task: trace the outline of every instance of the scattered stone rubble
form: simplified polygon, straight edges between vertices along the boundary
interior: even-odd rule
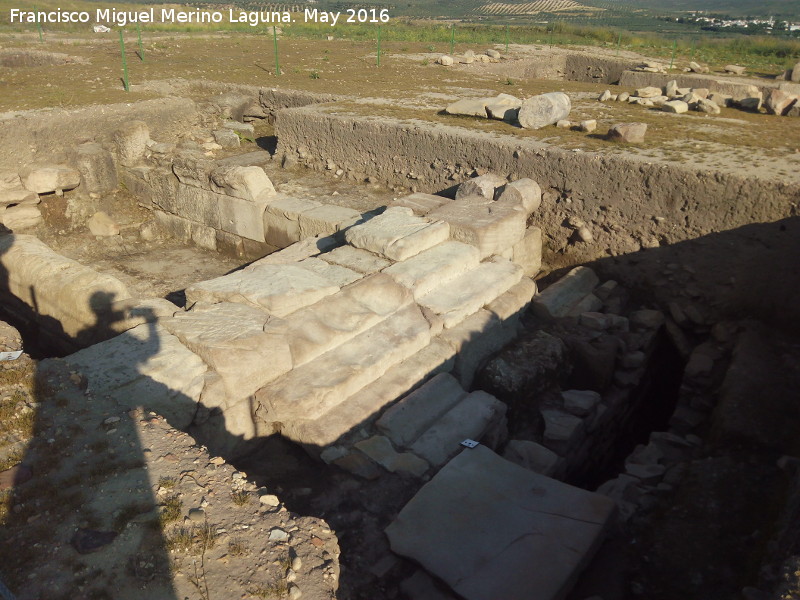
[[[497,63],[503,58],[500,52],[494,49],[488,49],[482,53],[476,53],[472,50],[467,50],[461,57],[452,57],[448,55],[441,55],[436,61],[437,64],[444,66],[451,66],[457,63],[463,64],[484,63]]]
[[[763,107],[768,114],[787,116],[800,116],[800,108],[796,109],[800,95],[778,88],[769,88],[765,94],[753,85],[744,87],[734,96],[718,92],[711,92],[706,88],[679,88],[676,80],[671,80],[662,88],[650,86],[637,89],[630,94],[626,92],[615,96],[609,90],[605,90],[598,98],[599,102],[615,101],[641,105],[647,107],[660,107],[662,111],[680,114],[692,111],[715,115],[721,114],[721,107],[737,107],[744,110],[759,112]]]

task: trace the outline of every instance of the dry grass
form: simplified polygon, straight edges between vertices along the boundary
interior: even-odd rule
[[[180,519],[182,515],[183,503],[178,494],[174,494],[163,500],[161,506],[160,521],[163,525],[174,522]]]

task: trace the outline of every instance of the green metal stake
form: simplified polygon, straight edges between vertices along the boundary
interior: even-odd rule
[[[140,24],[137,21],[137,31],[138,39],[139,53],[140,59],[143,63],[144,61],[144,54],[142,41]]]
[[[450,51],[450,55],[454,54],[455,34],[455,23],[451,24],[451,36]]]
[[[695,53],[695,39],[692,39],[691,52],[691,56],[690,60],[693,61],[694,61]]]
[[[506,54],[508,54],[509,42],[509,26],[507,23],[505,33],[505,50]]]
[[[619,56],[620,51],[621,41],[622,34],[620,33],[618,38],[618,42],[617,47],[616,56]]]
[[[40,43],[43,43],[43,32],[41,24],[39,20],[38,13],[35,6],[34,5],[33,10],[36,15],[36,19],[37,27],[39,38]]]
[[[382,27],[378,26],[377,37],[377,66],[380,67],[381,63],[381,28]]]
[[[669,70],[671,71],[673,69],[677,46],[677,40],[678,39],[674,40],[672,54]]]
[[[276,26],[273,26],[274,49],[275,53],[276,75],[280,75],[281,74],[279,62],[278,47],[277,35]]]
[[[129,92],[129,81],[125,49],[123,37],[123,32],[121,28],[119,32],[122,64],[123,70],[123,78],[124,88],[126,92]]]
[[[553,31],[551,28],[550,35],[550,44],[549,42],[550,48],[552,48],[553,44],[554,29]]]

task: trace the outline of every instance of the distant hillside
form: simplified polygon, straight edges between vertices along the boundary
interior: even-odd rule
[[[735,15],[767,16],[772,15],[792,15],[800,17],[800,0],[626,0],[620,1],[608,0],[597,2],[590,0],[585,0],[584,4],[599,5],[617,5],[621,7],[626,5],[650,9],[661,13],[673,11],[690,11],[694,10]]]

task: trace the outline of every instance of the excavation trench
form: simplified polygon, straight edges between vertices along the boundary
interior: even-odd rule
[[[726,324],[749,315],[794,325],[800,322],[796,304],[785,302],[778,316],[772,308],[797,292],[796,277],[783,259],[797,243],[796,186],[576,154],[452,128],[341,116],[310,105],[327,99],[267,91],[254,109],[252,95],[226,105],[232,117],[258,119],[247,149],[207,160],[198,141],[178,148],[157,142],[136,166],[117,166],[122,188],[93,198],[76,191],[41,197],[47,230],[40,236],[60,253],[123,283],[131,292],[128,305],[117,305],[108,297],[93,322],[74,323],[39,309],[49,299],[3,307],[3,317],[23,331],[26,351],[37,358],[68,355],[76,349],[123,337],[143,323],[136,321],[143,299],[166,300],[152,325],[197,302],[193,285],[241,274],[314,237],[316,248],[309,261],[344,246],[343,231],[384,215],[384,208],[416,191],[443,193],[434,201],[447,203],[443,192],[480,173],[495,172],[505,180],[536,179],[544,191],[541,209],[524,223],[523,232],[544,241],[537,258],[511,247],[505,260],[524,261],[544,289],[576,266],[589,266],[599,276],[581,298],[598,293],[591,310],[544,319],[529,308],[530,298],[505,319],[513,322],[513,334],[479,305],[492,324],[471,333],[493,339],[479,351],[467,342],[455,353],[453,370],[464,393],[485,390],[508,406],[507,423],[499,419],[483,431],[482,443],[511,458],[512,441],[547,449],[552,476],[588,490],[599,490],[616,501],[627,522],[643,525],[648,510],[674,488],[656,487],[671,472],[670,486],[680,482],[677,466],[692,468],[692,458],[707,451],[701,438],[712,429],[719,379],[724,376],[734,336],[725,336]],[[384,530],[437,469],[422,478],[386,471],[358,454],[357,444],[380,436],[373,413],[332,441],[311,444],[300,424],[272,433],[269,418],[243,443],[226,430],[225,410],[198,402],[186,428],[198,441],[224,457],[258,485],[275,491],[291,512],[322,517],[338,532],[344,570],[340,583],[341,598],[391,598],[417,566],[391,554]],[[119,247],[77,232],[70,242],[55,232],[103,208],[112,211],[122,224]],[[268,175],[286,205],[278,212],[243,195],[241,181],[224,178],[256,167]],[[753,292],[753,283],[787,275],[794,278],[767,299]],[[588,222],[596,233],[594,245],[576,238],[577,221]],[[91,328],[117,312],[125,329]],[[433,372],[386,400],[388,405],[419,386]],[[347,451],[328,464],[318,459],[329,448]],[[567,410],[565,397],[575,392],[592,392]],[[238,207],[224,216],[204,209],[222,204]],[[603,586],[583,589],[604,592],[607,599],[623,598]],[[631,531],[624,529],[613,539],[623,544]],[[543,363],[544,350],[554,353],[551,363]],[[254,204],[260,208],[257,224],[252,217]],[[356,465],[339,459],[360,456]],[[636,569],[627,556],[619,562]],[[731,251],[742,261],[732,266]],[[94,338],[77,335],[88,328]]]

